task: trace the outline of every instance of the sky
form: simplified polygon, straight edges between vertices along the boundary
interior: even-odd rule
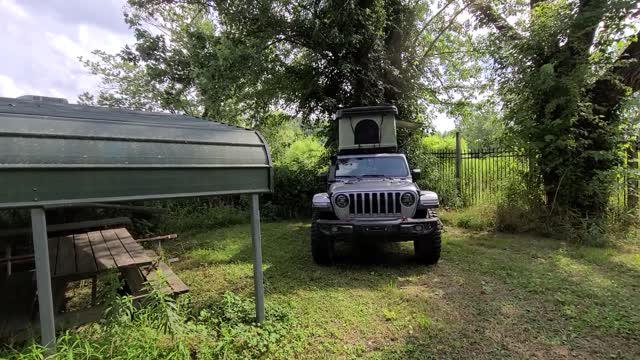
[[[126,0],[0,0],[0,33],[3,33],[3,56],[0,56],[0,97],[15,97],[23,95],[39,95],[65,98],[74,104],[77,100],[78,95],[86,91],[95,92],[99,84],[99,79],[88,72],[79,61],[79,57],[92,58],[91,51],[98,49],[111,53],[119,51],[124,45],[134,41],[132,34],[123,20],[123,10]],[[437,130],[444,131],[454,128],[453,121],[445,116],[439,114],[433,122]]]

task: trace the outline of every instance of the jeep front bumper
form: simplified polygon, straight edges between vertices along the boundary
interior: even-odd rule
[[[439,220],[436,218],[422,219],[411,219],[360,219],[338,220],[317,220],[318,229],[325,235],[334,236],[341,238],[355,237],[359,235],[368,236],[376,236],[374,235],[386,236],[390,235],[399,236],[398,241],[402,241],[402,236],[413,237],[416,235],[427,235],[434,231],[439,227]]]

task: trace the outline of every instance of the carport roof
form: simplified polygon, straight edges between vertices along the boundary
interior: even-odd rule
[[[79,202],[116,201],[243,193],[259,193],[272,191],[272,167],[268,147],[261,135],[255,131],[183,115],[155,112],[147,112],[70,104],[56,104],[9,98],[0,98],[0,208],[44,206]]]

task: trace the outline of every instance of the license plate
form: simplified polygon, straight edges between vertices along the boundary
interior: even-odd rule
[[[386,226],[366,226],[365,228],[365,232],[384,232],[387,230]]]

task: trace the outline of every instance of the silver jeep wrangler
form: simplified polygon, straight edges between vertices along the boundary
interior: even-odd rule
[[[413,241],[416,257],[424,264],[434,264],[439,261],[441,249],[441,224],[435,212],[439,205],[438,195],[434,192],[420,190],[416,182],[421,172],[417,169],[410,171],[405,154],[386,152],[363,154],[344,154],[333,157],[329,172],[325,177],[327,182],[327,192],[315,194],[312,201],[313,213],[311,232],[311,250],[314,261],[319,264],[331,264],[334,259],[334,242],[364,238],[368,240],[381,239],[388,241]]]

